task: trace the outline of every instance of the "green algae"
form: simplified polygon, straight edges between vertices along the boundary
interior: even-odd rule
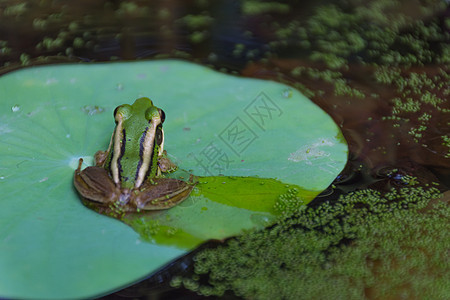
[[[450,292],[448,269],[450,265],[447,257],[450,246],[450,208],[448,204],[439,200],[440,193],[436,188],[407,187],[382,194],[371,189],[354,192],[340,197],[336,203],[324,203],[316,208],[306,207],[264,231],[253,230],[228,241],[225,246],[203,250],[195,256],[195,275],[186,278],[176,277],[172,282],[173,286],[183,286],[204,295],[221,295],[229,289],[237,295],[245,298],[266,299],[313,299],[351,299],[396,297],[441,299]]]

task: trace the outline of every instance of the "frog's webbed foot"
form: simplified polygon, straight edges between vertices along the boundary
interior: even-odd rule
[[[74,175],[74,185],[79,193],[82,197],[88,200],[97,202],[102,203],[106,203],[115,202],[118,198],[121,193],[121,189],[116,186],[105,169],[97,166],[89,167],[81,171],[81,165],[83,160],[81,158],[79,161],[79,165]]]
[[[194,186],[194,184],[189,184],[181,180],[170,178],[155,178],[151,181],[153,182],[147,181],[139,188],[140,192],[134,195],[132,201],[136,206],[136,208],[144,210],[162,210],[170,208],[180,203],[188,197]]]

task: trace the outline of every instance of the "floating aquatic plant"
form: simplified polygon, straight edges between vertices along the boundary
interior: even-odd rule
[[[253,228],[263,228],[271,224],[287,210],[297,210],[328,186],[346,164],[347,146],[335,123],[326,114],[297,91],[275,82],[232,77],[194,64],[172,60],[168,61],[55,66],[32,68],[10,73],[0,78],[0,136],[0,178],[1,194],[0,209],[0,295],[4,297],[70,298],[91,297],[108,292],[142,278],[209,239],[223,239]],[[165,133],[165,147],[170,157],[179,167],[200,177],[199,182],[189,198],[175,208],[146,215],[127,216],[121,219],[134,228],[114,219],[99,214],[83,206],[72,184],[74,171],[81,156],[87,162],[92,162],[94,153],[107,148],[114,126],[113,109],[120,104],[129,103],[142,96],[148,96],[166,112]],[[287,203],[283,194],[297,197],[295,203]]]
[[[194,257],[195,276],[189,277],[177,277],[172,280],[172,286],[183,286],[204,295],[220,295],[230,290],[241,297],[263,299],[285,298],[294,299],[329,298],[361,299],[366,298],[444,298],[450,291],[448,270],[450,266],[447,258],[450,247],[450,208],[446,202],[437,199],[442,196],[437,188],[405,187],[392,190],[384,194],[370,189],[353,192],[339,198],[336,203],[325,203],[314,208],[304,207],[269,229],[264,231],[254,230],[228,241],[225,245],[203,250]]]

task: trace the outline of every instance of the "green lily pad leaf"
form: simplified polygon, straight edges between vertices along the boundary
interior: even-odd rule
[[[154,271],[208,239],[219,239],[237,234],[244,229],[264,227],[289,208],[293,201],[306,203],[327,186],[344,167],[347,156],[347,146],[332,119],[297,91],[280,83],[229,76],[191,63],[170,60],[164,61],[35,67],[6,74],[0,80],[0,297],[27,298],[74,298],[91,297],[111,291],[133,282]],[[170,157],[181,169],[201,177],[189,198],[174,208],[164,211],[140,214],[124,218],[135,230],[119,221],[96,213],[82,204],[72,184],[73,174],[81,156],[89,166],[95,151],[106,149],[114,126],[112,112],[119,104],[130,103],[142,96],[149,97],[166,112],[165,133],[165,147]],[[184,176],[178,172],[172,176]]]

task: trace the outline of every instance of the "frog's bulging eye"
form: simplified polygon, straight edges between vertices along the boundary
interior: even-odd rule
[[[155,136],[155,141],[157,145],[161,145],[163,141],[163,134],[162,129],[160,124],[156,129]]]
[[[119,107],[116,107],[113,113],[113,116],[115,120],[115,121],[117,125],[118,120],[117,119],[117,113],[121,106],[117,106]]]
[[[117,124],[119,116],[120,115],[124,120],[128,119],[131,113],[131,106],[127,104],[123,104],[125,105],[121,105],[115,108],[114,112],[114,116],[116,124]]]
[[[165,114],[163,110],[161,109],[159,109],[160,119],[161,119],[161,123],[164,123],[165,119]]]

